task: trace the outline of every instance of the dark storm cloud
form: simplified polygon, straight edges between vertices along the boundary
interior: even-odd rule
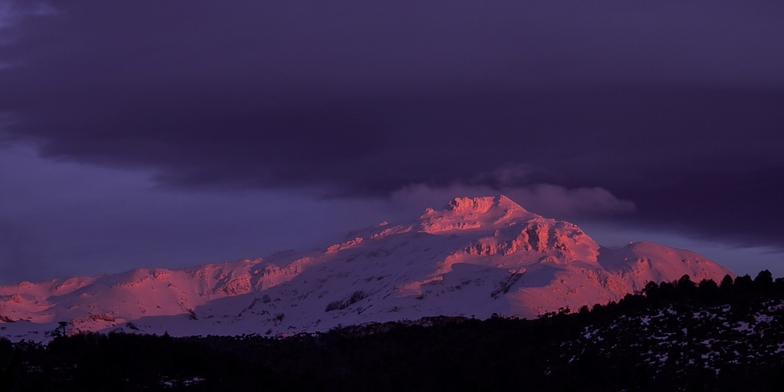
[[[784,168],[764,169],[723,173],[713,173],[685,176],[670,184],[646,189],[633,189],[617,194],[634,200],[641,214],[635,218],[657,223],[661,226],[681,229],[697,227],[703,235],[738,241],[744,245],[767,244],[776,244],[781,247],[784,230],[780,228],[781,220],[784,216],[784,204],[781,199],[784,194]]]
[[[569,187],[601,187],[637,204],[639,219],[666,224],[676,222],[712,235],[742,235],[768,243],[784,237],[781,211],[772,195],[781,193],[784,135],[784,3],[757,1],[683,1],[425,2],[170,2],[136,1],[127,3],[73,2],[28,8],[14,4],[0,20],[0,111],[8,139],[35,139],[47,156],[112,165],[153,167],[161,173],[159,180],[168,185],[255,188],[318,187],[333,195],[384,195],[410,184],[491,186],[502,187],[544,182]],[[524,176],[500,178],[487,174],[522,163],[532,170]]]

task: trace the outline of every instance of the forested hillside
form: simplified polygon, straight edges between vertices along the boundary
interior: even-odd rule
[[[767,270],[753,279],[749,276],[694,283],[687,276],[673,283],[648,284],[643,292],[609,304],[550,313],[533,320],[494,317],[484,320],[461,318],[431,318],[408,322],[376,324],[332,329],[325,333],[296,335],[280,339],[259,336],[174,338],[167,336],[120,334],[86,334],[58,337],[46,345],[0,341],[1,383],[3,390],[85,390],[89,391],[196,390],[336,390],[478,390],[651,391],[655,390],[724,391],[776,391],[784,389],[784,279],[773,279]]]

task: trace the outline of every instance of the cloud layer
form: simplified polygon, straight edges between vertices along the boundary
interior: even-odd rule
[[[155,172],[157,184],[182,190],[303,192],[357,199],[421,192],[422,198],[464,184],[466,189],[513,193],[537,208],[557,214],[616,213],[636,210],[623,218],[645,225],[680,226],[695,233],[747,243],[782,245],[784,212],[777,196],[784,192],[784,110],[784,3],[777,1],[565,1],[549,2],[387,1],[365,3],[256,1],[165,3],[141,0],[122,4],[14,2],[0,10],[0,133],[8,142],[33,141],[46,158]]]
[[[251,191],[199,190],[162,187],[151,181],[152,172],[111,169],[69,162],[58,162],[38,157],[33,147],[0,148],[0,274],[0,285],[26,280],[38,281],[50,278],[117,272],[144,266],[176,268],[232,259],[267,256],[279,250],[319,248],[342,241],[349,230],[374,225],[382,221],[410,221],[420,215],[426,207],[441,208],[452,197],[493,195],[500,191],[484,185],[454,184],[442,187],[422,184],[408,186],[391,193],[389,198],[348,197],[325,199],[300,191]],[[632,202],[618,198],[601,188],[569,188],[553,185],[515,185],[500,190],[529,210],[551,217],[572,220],[603,245],[618,246],[628,241],[651,240],[672,246],[695,250],[740,273],[755,273],[765,267],[780,275],[784,268],[775,265],[781,254],[761,254],[776,250],[771,248],[739,249],[709,241],[698,241],[673,231],[673,226],[658,231],[635,224],[625,224],[622,219],[637,216]],[[511,170],[505,168],[480,177]],[[504,177],[513,179],[516,184],[520,176]]]

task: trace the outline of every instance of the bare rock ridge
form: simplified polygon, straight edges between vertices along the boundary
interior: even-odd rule
[[[419,318],[440,315],[486,318],[494,314],[534,317],[544,312],[608,302],[642,289],[648,281],[673,281],[687,274],[694,280],[711,279],[719,281],[731,271],[692,252],[646,242],[632,243],[620,249],[602,248],[576,225],[531,213],[504,196],[455,199],[441,210],[428,209],[414,222],[392,225],[385,223],[349,233],[345,242],[330,246],[322,252],[299,253],[292,251],[280,252],[267,258],[210,264],[178,270],[139,269],[120,274],[50,280],[45,282],[0,286],[0,335],[15,339],[47,340],[58,326],[68,334],[82,331],[168,333],[174,336],[218,334],[223,335],[257,334],[276,335],[327,330],[336,326]]]

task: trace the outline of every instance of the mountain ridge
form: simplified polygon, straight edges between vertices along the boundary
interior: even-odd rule
[[[63,321],[69,333],[92,331],[115,331],[157,333],[167,332],[175,336],[216,334],[225,335],[256,334],[276,335],[321,331],[340,325],[393,321],[443,315],[486,318],[496,314],[531,318],[554,310],[608,302],[642,289],[648,281],[672,281],[688,274],[693,280],[710,279],[718,281],[732,272],[694,253],[647,242],[632,243],[618,250],[601,247],[573,223],[545,218],[524,209],[505,196],[454,199],[441,210],[427,209],[416,221],[399,224],[384,223],[349,233],[345,241],[315,252],[280,252],[266,258],[207,264],[183,269],[141,268],[118,274],[50,280],[45,282],[0,286],[0,335],[15,339],[42,339]]]

